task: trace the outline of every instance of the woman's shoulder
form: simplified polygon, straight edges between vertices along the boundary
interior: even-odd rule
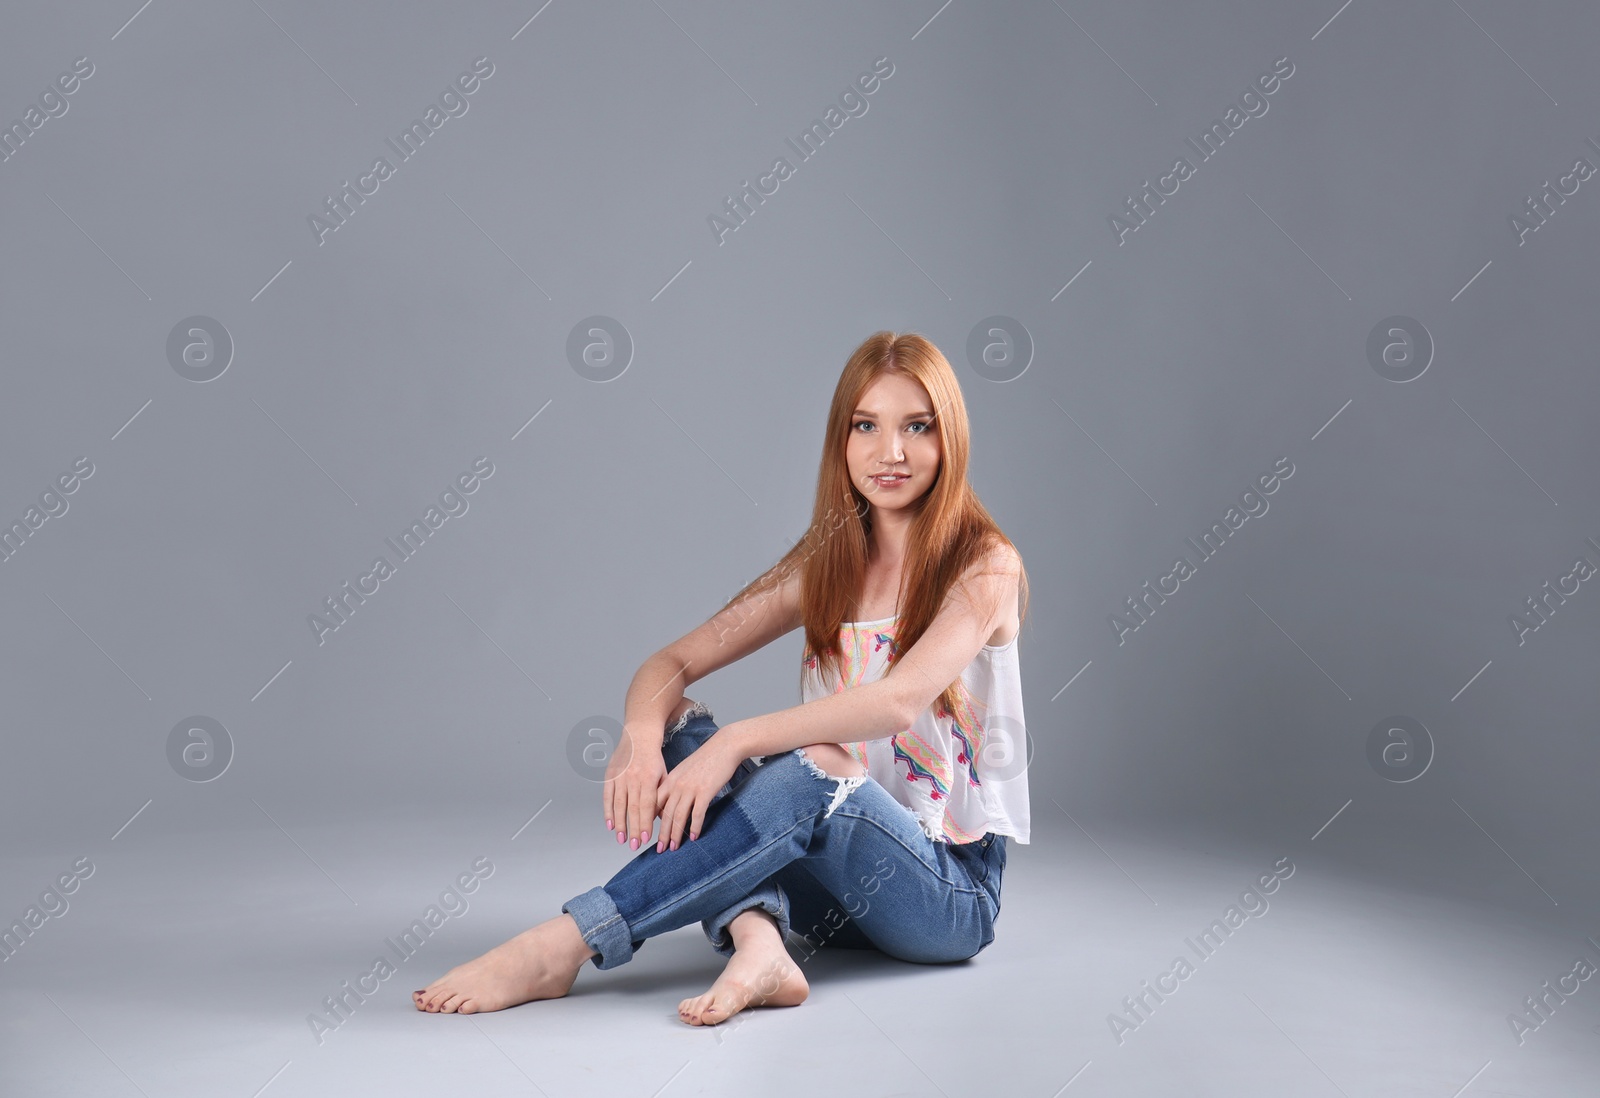
[[[1007,541],[996,539],[990,544],[981,548],[966,567],[962,577],[966,581],[985,575],[997,574],[1011,581],[1018,580],[1022,571],[1022,561],[1019,552]]]
[[[986,556],[990,566],[1013,575],[1020,574],[1022,567],[1022,560],[1019,551],[1010,543],[1006,541],[998,541],[988,549]]]
[[[973,560],[964,573],[962,582],[983,591],[1003,609],[994,633],[989,636],[988,647],[1003,647],[1008,645],[1020,629],[1020,599],[1022,567],[1020,555],[1014,547],[1002,541],[991,546]]]
[[[977,592],[1003,596],[1018,587],[1022,573],[1020,555],[1011,546],[1002,543],[982,548],[972,557],[952,580],[945,595],[946,599],[955,595],[958,588],[970,593]]]

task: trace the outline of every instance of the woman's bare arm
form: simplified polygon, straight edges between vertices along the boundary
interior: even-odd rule
[[[623,737],[609,765],[601,793],[602,809],[608,827],[617,829],[619,840],[631,840],[635,849],[648,838],[657,816],[659,787],[666,774],[661,751],[667,718],[683,699],[683,688],[783,635],[800,624],[798,575],[786,582],[762,588],[718,612],[711,619],[647,659],[633,678],[626,698]]]
[[[799,577],[797,572],[785,580],[724,608],[703,624],[651,656],[638,670],[629,688],[625,703],[624,727],[640,742],[661,743],[667,718],[679,704],[688,685],[740,659],[800,626]]]
[[[764,716],[737,721],[718,731],[717,737],[727,736],[732,753],[741,757],[765,756],[815,744],[852,742],[892,736],[906,729],[970,663],[1014,606],[1019,578],[1013,553],[997,553],[973,566],[953,590],[923,636],[879,679]]]

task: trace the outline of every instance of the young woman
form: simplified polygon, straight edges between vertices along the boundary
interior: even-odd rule
[[[969,424],[959,384],[946,358],[923,336],[883,331],[872,335],[850,356],[836,387],[828,418],[811,531],[771,569],[736,595],[714,617],[645,661],[628,688],[622,734],[610,762],[600,801],[606,827],[640,853],[605,884],[570,899],[556,915],[412,994],[419,1011],[478,1013],[567,994],[586,960],[605,970],[624,964],[649,937],[699,921],[727,968],[706,993],[678,1004],[687,1024],[718,1024],[750,1005],[797,1005],[809,989],[784,940],[791,929],[813,951],[821,945],[876,949],[909,962],[938,963],[969,959],[994,941],[1008,838],[1029,842],[1029,800],[1017,639],[1026,606],[1027,579],[1019,556],[968,484]],[[709,707],[682,695],[685,687],[803,625],[806,641],[799,706],[717,727]]]

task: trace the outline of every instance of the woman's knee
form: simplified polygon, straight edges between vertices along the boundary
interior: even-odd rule
[[[678,705],[674,707],[667,719],[664,727],[669,729],[675,726],[685,712],[699,704],[693,699],[684,697]]]
[[[832,777],[859,777],[866,773],[865,768],[839,743],[818,743],[803,748],[804,754]]]

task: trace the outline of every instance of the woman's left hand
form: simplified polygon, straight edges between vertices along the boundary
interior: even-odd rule
[[[710,801],[731,779],[743,759],[735,757],[729,746],[733,740],[726,734],[732,723],[720,729],[669,771],[657,790],[658,814],[661,822],[657,850],[676,849],[682,843],[685,826],[691,841],[699,836]]]

